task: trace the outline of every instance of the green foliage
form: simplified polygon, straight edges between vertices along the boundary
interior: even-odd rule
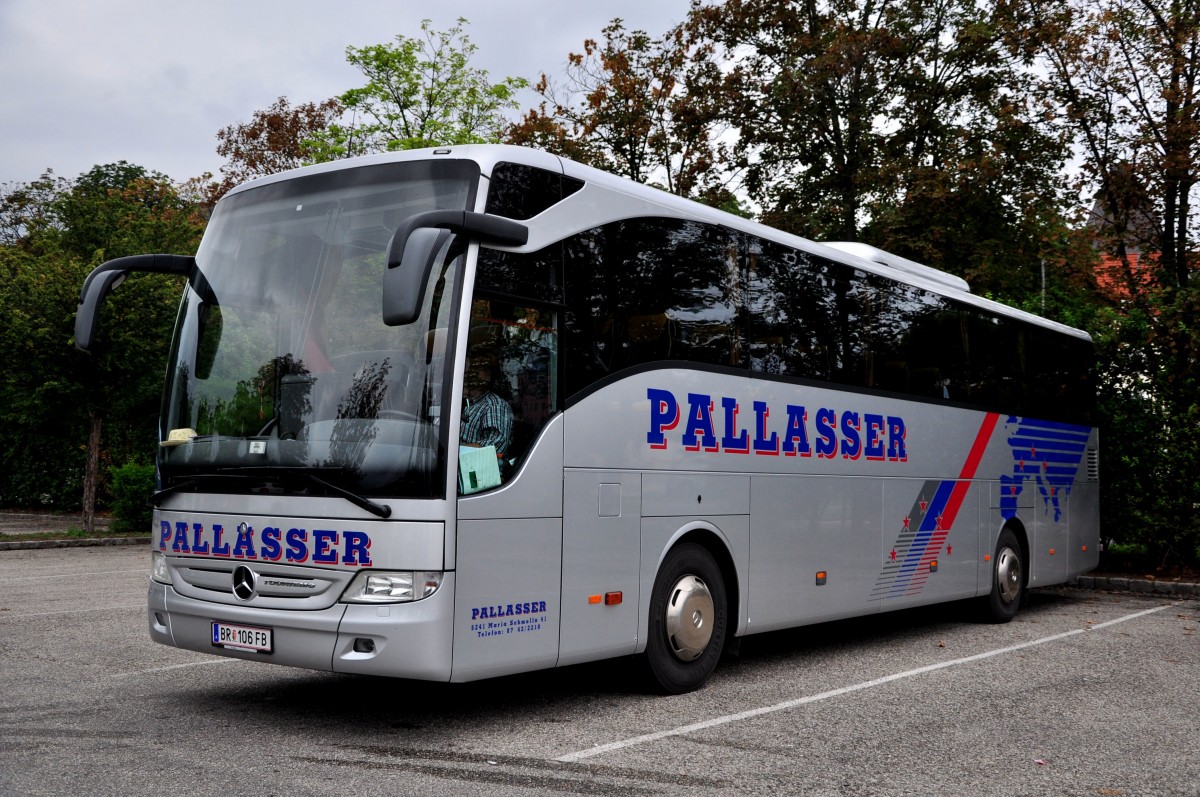
[[[125,162],[96,167],[73,181],[49,177],[9,191],[4,199],[20,198],[21,202],[0,203],[0,215],[11,210],[13,237],[0,248],[0,372],[0,466],[8,476],[0,490],[0,505],[80,507],[89,455],[97,462],[101,502],[104,476],[112,459],[124,461],[153,445],[165,361],[180,290],[180,280],[159,275],[134,275],[109,297],[102,310],[97,344],[92,354],[81,354],[72,345],[73,324],[81,285],[91,269],[109,257],[152,251],[195,252],[204,219],[166,178]],[[89,432],[98,426],[101,433],[96,450],[88,451]]]
[[[656,39],[641,30],[627,31],[619,18],[603,29],[603,40],[584,40],[582,53],[571,53],[567,60],[565,85],[558,85],[543,73],[534,90],[543,98],[538,106],[504,133],[509,143],[538,147],[682,196],[694,197],[713,206],[738,205],[728,185],[732,177],[725,171],[725,145],[718,142],[721,93],[711,91],[721,74],[710,44],[692,39],[683,25]]]
[[[221,170],[223,181],[210,187],[206,198],[213,203],[234,186],[255,178],[331,159],[321,137],[342,114],[343,108],[337,100],[330,99],[320,103],[306,103],[293,107],[286,97],[281,96],[269,108],[255,112],[250,122],[227,126],[217,133],[218,142],[217,153],[228,160]]]
[[[529,85],[526,79],[509,77],[492,84],[487,71],[469,64],[476,50],[464,30],[467,20],[460,18],[449,31],[434,31],[430,19],[421,22],[421,37],[396,36],[395,42],[347,48],[347,60],[367,77],[366,85],[346,91],[338,100],[357,119],[351,128],[334,124],[314,136],[320,159],[433,146],[496,142],[507,122],[503,112],[517,108],[516,93]]]
[[[110,471],[110,485],[112,521],[110,529],[118,533],[149,531],[152,525],[152,510],[148,502],[155,490],[155,469],[153,465],[131,461]]]
[[[1142,547],[1158,564],[1192,561],[1200,544],[1200,526],[1195,505],[1200,494],[1200,388],[1193,369],[1178,368],[1178,354],[1162,344],[1161,325],[1173,325],[1179,308],[1159,306],[1150,312],[1131,310],[1105,312],[1097,339],[1101,364],[1099,400],[1104,423],[1101,468],[1107,486],[1102,495],[1103,536],[1108,540]]]

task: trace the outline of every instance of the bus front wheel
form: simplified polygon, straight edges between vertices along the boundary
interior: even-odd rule
[[[990,593],[982,599],[983,618],[992,622],[1005,624],[1016,615],[1025,594],[1025,571],[1021,547],[1014,532],[1008,528],[1004,528],[999,536],[992,564],[992,587]]]
[[[669,551],[657,575],[651,597],[646,660],[654,683],[668,694],[679,694],[695,690],[704,684],[713,671],[721,655],[727,630],[727,605],[725,587],[719,566],[707,550],[696,543],[684,543]]]

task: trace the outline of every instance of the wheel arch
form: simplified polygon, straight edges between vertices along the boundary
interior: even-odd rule
[[[742,613],[740,587],[738,573],[728,541],[713,528],[699,526],[689,530],[673,541],[667,550],[684,542],[690,542],[698,544],[705,548],[715,560],[721,572],[728,604],[727,608],[728,616],[734,621],[729,624],[728,637],[736,636],[739,629]],[[664,550],[663,557],[667,554]]]
[[[719,527],[706,520],[695,520],[680,526],[661,547],[653,567],[643,571],[644,583],[652,585],[668,554],[679,545],[690,542],[705,548],[715,561],[721,573],[728,603],[727,610],[730,619],[727,640],[741,633],[744,620],[741,587],[738,570],[733,552],[734,544]],[[649,605],[649,586],[644,591],[644,602],[641,608],[637,652],[645,651],[647,627],[647,609]]]

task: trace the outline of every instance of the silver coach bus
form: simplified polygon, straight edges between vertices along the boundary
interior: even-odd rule
[[[110,261],[88,276],[77,317],[77,346],[90,347],[102,299],[130,271],[164,272],[188,277],[171,348],[162,412],[148,622],[154,641],[224,656],[323,670],[456,682],[642,653],[657,686],[674,693],[701,687],[725,650],[743,635],[943,601],[973,599],[993,621],[1012,618],[1029,586],[1059,583],[1095,567],[1098,555],[1098,435],[1093,423],[1092,346],[1086,334],[977,297],[955,277],[859,244],[817,244],[540,152],[506,146],[469,146],[389,154],[330,163],[256,180],[220,200],[196,256],[147,255]]]

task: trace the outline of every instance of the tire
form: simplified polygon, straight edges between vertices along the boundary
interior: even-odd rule
[[[991,591],[981,601],[983,619],[995,623],[1007,623],[1015,617],[1025,596],[1026,586],[1025,564],[1022,555],[1022,549],[1014,532],[1006,527],[1000,534],[993,557],[991,571]]]
[[[707,681],[721,657],[728,626],[728,612],[726,592],[720,569],[713,557],[704,547],[694,543],[684,543],[672,549],[667,555],[657,575],[651,597],[646,660],[653,684],[667,694],[680,694],[698,689]]]

